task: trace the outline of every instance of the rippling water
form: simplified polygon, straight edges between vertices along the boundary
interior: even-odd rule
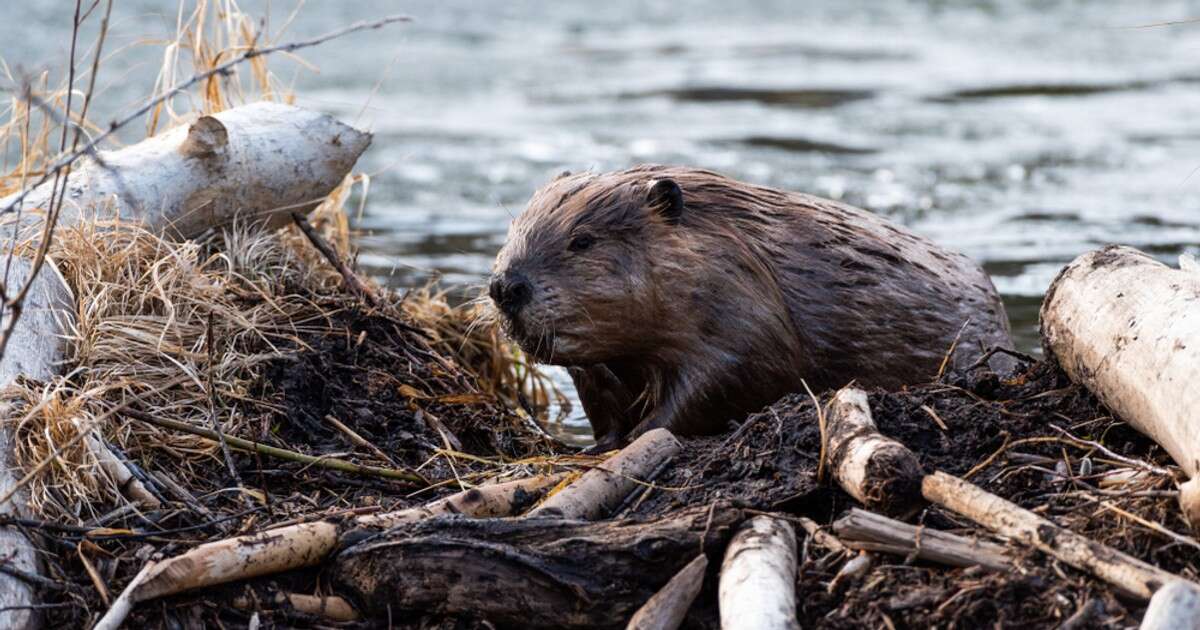
[[[837,198],[890,216],[941,243],[982,261],[1006,299],[1018,344],[1027,351],[1037,347],[1036,310],[1047,283],[1066,261],[1105,242],[1124,242],[1169,259],[1200,244],[1200,23],[1137,27],[1200,16],[1200,3],[1157,0],[1118,3],[1027,1],[972,2],[831,0],[827,1],[607,2],[309,2],[287,31],[292,37],[311,36],[340,24],[403,10],[418,21],[336,42],[302,55],[322,69],[320,75],[298,73],[299,102],[369,126],[377,135],[361,166],[374,174],[362,227],[362,265],[394,286],[412,286],[435,276],[460,286],[481,284],[510,220],[535,188],[560,170],[611,169],[642,162],[684,163],[712,168],[749,181]],[[33,66],[65,51],[68,19],[59,2],[33,1],[29,21],[0,23],[0,57]],[[173,31],[174,14],[146,1],[118,3],[115,42]],[[152,81],[157,58],[135,47],[106,75],[117,105],[133,101]],[[271,23],[281,24],[287,12],[277,1]],[[586,434],[579,417],[567,424]]]

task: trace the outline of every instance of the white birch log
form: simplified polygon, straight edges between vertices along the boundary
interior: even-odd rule
[[[674,630],[681,626],[690,607],[701,589],[708,564],[706,555],[701,553],[680,571],[665,585],[658,591],[633,615],[627,626],[627,630]]]
[[[722,630],[787,630],[799,628],[796,616],[795,583],[797,565],[797,550],[795,534],[790,524],[785,521],[767,516],[756,516],[746,522],[734,536],[727,549],[719,577],[718,602]]]
[[[619,452],[595,468],[585,473],[569,486],[554,494],[531,512],[530,516],[553,516],[559,518],[593,520],[603,517],[612,512],[640,483],[644,483],[651,474],[676,455],[682,446],[669,430],[660,428],[646,432]]]
[[[0,388],[9,386],[20,376],[36,379],[46,379],[59,372],[68,348],[67,335],[73,324],[74,298],[52,260],[47,259],[33,283],[23,305],[23,312],[12,332],[6,351],[0,359]],[[33,628],[39,625],[40,618],[31,606],[37,604],[33,587],[19,578],[6,573],[0,573],[0,628]],[[9,567],[25,573],[40,574],[41,565],[31,541],[20,531],[11,527],[0,527],[0,559]],[[12,461],[11,426],[8,422],[12,410],[0,410],[0,469],[0,496],[7,496],[22,476]],[[6,287],[20,287],[33,271],[30,262],[14,257],[8,270]],[[0,507],[0,516],[27,516],[25,493],[19,491]],[[4,268],[4,257],[0,255],[0,275]]]
[[[878,430],[872,417],[866,393],[859,388],[847,387],[837,392],[830,405],[828,426],[830,461],[834,476],[844,490],[868,508],[892,515],[902,516],[910,514],[923,504],[920,487],[923,470],[915,455],[900,442],[882,435]]]
[[[1132,248],[1112,246],[1082,255],[1066,267],[1051,284],[1041,309],[1041,325],[1045,345],[1072,380],[1087,387],[1114,413],[1162,446],[1191,479],[1181,486],[1180,502],[1186,517],[1193,527],[1200,527],[1200,486],[1195,478],[1200,471],[1200,335],[1200,272],[1173,269]]]
[[[1200,630],[1200,588],[1191,582],[1175,581],[1162,586],[1152,597],[1140,625],[1140,630]]]
[[[341,183],[372,137],[321,113],[273,102],[258,102],[197,119],[125,148],[99,154],[100,160],[85,158],[71,172],[60,220],[68,223],[93,214],[102,217],[117,216],[124,220],[144,223],[149,229],[187,238],[235,221],[278,228],[291,220],[290,212],[307,213]],[[32,191],[22,203],[24,214],[34,216],[48,205],[52,189],[49,183]],[[5,207],[14,197],[0,198],[0,207]]]

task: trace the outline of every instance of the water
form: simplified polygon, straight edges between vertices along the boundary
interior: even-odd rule
[[[430,2],[309,2],[288,29],[289,37],[308,37],[348,22],[405,10],[417,22],[366,33],[302,54],[322,71],[312,75],[285,61],[275,66],[285,78],[295,72],[299,104],[325,110],[374,130],[376,139],[360,165],[374,176],[362,220],[361,265],[393,286],[413,286],[434,277],[462,286],[481,284],[510,220],[537,186],[564,169],[614,169],[645,161],[705,166],[753,182],[834,197],[885,214],[982,262],[1005,297],[1019,347],[1037,350],[1036,314],[1043,290],[1060,267],[1079,253],[1113,241],[1130,244],[1169,259],[1200,244],[1200,66],[1200,23],[1140,28],[1136,26],[1200,17],[1200,3],[1160,0],[1126,3],[1019,1],[971,2],[834,0],[804,3],[764,0],[732,2]],[[59,1],[22,2],[30,18],[0,24],[0,54],[11,63],[36,64],[65,54],[69,18]],[[157,51],[134,46],[105,69],[110,103],[125,105],[147,91],[157,65]],[[116,43],[173,32],[174,11],[154,2],[119,2],[114,18]],[[280,25],[291,6],[273,4],[271,24]],[[588,433],[577,412],[567,431]],[[243,1],[243,9],[261,12],[266,5]]]

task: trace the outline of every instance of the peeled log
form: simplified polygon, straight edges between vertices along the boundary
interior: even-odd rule
[[[89,158],[76,164],[70,175],[61,220],[68,223],[93,214],[144,223],[151,231],[168,233],[183,238],[196,236],[208,229],[238,221],[274,228],[290,222],[292,212],[307,213],[337,187],[369,144],[372,137],[327,115],[279,103],[258,102],[207,116],[122,149],[100,153],[101,163]],[[48,205],[51,192],[50,182],[32,191],[22,203],[27,216]],[[7,207],[16,195],[0,199],[0,208]]]
[[[596,519],[608,515],[626,498],[639,483],[643,483],[661,466],[673,458],[682,446],[669,430],[659,428],[646,432],[615,455],[581,476],[578,480],[550,497],[531,512],[529,516],[551,516],[570,519]]]
[[[1191,582],[1175,581],[1167,584],[1158,590],[1151,599],[1139,628],[1141,630],[1200,630],[1200,588]]]
[[[708,564],[705,554],[700,554],[687,565],[645,603],[634,615],[625,630],[674,630],[681,626],[691,605],[701,589]]]
[[[1185,516],[1193,527],[1200,527],[1200,422],[1196,417],[1200,405],[1200,311],[1200,272],[1173,269],[1132,248],[1112,246],[1082,255],[1066,267],[1051,284],[1041,309],[1041,327],[1047,354],[1053,355],[1072,380],[1085,386],[1121,418],[1162,446],[1191,479],[1181,486],[1180,500]]]
[[[872,417],[866,393],[859,388],[847,387],[837,392],[831,403],[828,422],[829,450],[834,476],[844,490],[868,508],[891,515],[907,516],[924,504],[920,489],[923,470],[915,455],[901,443],[879,433]]]
[[[725,503],[687,508],[650,521],[584,521],[555,518],[485,519],[479,520],[445,517],[403,524],[339,553],[332,573],[336,584],[369,614],[380,616],[414,610],[433,615],[466,615],[487,620],[500,627],[575,628],[622,628],[633,613],[694,557],[698,549],[720,549],[742,518],[741,511]]]
[[[23,314],[12,331],[6,351],[0,359],[0,388],[9,386],[20,376],[36,379],[47,379],[60,371],[60,364],[67,352],[67,333],[73,324],[74,298],[52,260],[47,260],[32,285],[23,306]],[[9,573],[0,573],[0,628],[32,628],[40,625],[36,609],[19,607],[36,605],[33,586]],[[7,566],[26,573],[41,574],[36,550],[24,533],[13,527],[0,527],[0,555]],[[12,462],[11,425],[5,422],[0,429],[0,496],[7,496],[22,475]],[[24,259],[12,258],[8,274],[8,287],[17,287],[25,282],[32,270],[31,264]],[[0,516],[25,516],[24,493],[18,492],[0,506]],[[7,415],[12,411],[4,409],[0,413]]]
[[[718,597],[722,630],[787,630],[799,628],[796,616],[795,583],[797,566],[796,540],[793,528],[786,521],[766,516],[757,516],[743,524],[730,543],[721,568]]]

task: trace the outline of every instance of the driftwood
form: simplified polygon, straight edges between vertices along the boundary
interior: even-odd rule
[[[86,216],[113,217],[145,224],[151,231],[165,232],[187,239],[210,229],[238,221],[278,228],[291,220],[292,212],[307,213],[339,185],[370,141],[370,134],[356,130],[327,115],[279,103],[258,102],[200,118],[189,125],[177,127],[138,143],[112,152],[100,152],[100,161],[84,157],[70,175],[60,221],[69,223]],[[29,193],[21,205],[29,216],[48,206],[52,192],[49,182]],[[8,205],[15,195],[0,200],[0,208]]]
[[[1087,572],[1114,585],[1129,595],[1146,601],[1163,585],[1182,578],[1054,524],[1050,521],[959,478],[941,472],[937,472],[926,477],[923,483],[923,495],[929,500],[988,528],[1000,535],[1034,547],[1076,568]]]
[[[729,544],[721,569],[718,599],[722,630],[750,629],[767,630],[799,628],[796,616],[795,585],[797,565],[797,548],[794,530],[788,522],[768,516],[757,516],[745,522]]]
[[[1180,500],[1185,516],[1193,527],[1200,527],[1200,432],[1195,421],[1200,405],[1200,301],[1200,272],[1171,268],[1132,248],[1112,246],[1082,255],[1065,268],[1052,283],[1040,311],[1044,344],[1073,381],[1083,384],[1117,415],[1164,447],[1191,479],[1181,486]]]
[[[840,541],[848,547],[865,551],[890,553],[905,556],[915,555],[918,559],[959,567],[981,566],[994,571],[1005,571],[1011,568],[1011,558],[1006,548],[1001,545],[924,527],[918,527],[864,510],[852,509],[850,513],[835,522],[833,527]]]
[[[47,379],[60,371],[60,364],[67,352],[66,336],[70,328],[74,313],[74,297],[53,262],[48,260],[39,272],[22,306],[24,311],[12,332],[6,351],[0,359],[0,388],[6,387],[22,376],[34,379]],[[33,587],[25,581],[8,573],[0,573],[0,627],[17,629],[38,626],[39,618],[32,606],[36,604]],[[41,567],[34,547],[23,532],[11,527],[0,527],[0,562],[23,573],[40,574]],[[0,496],[9,496],[21,475],[12,463],[11,428],[6,422],[0,426]],[[17,287],[24,283],[33,267],[25,259],[13,258],[7,274],[7,287]],[[0,506],[0,516],[25,516],[25,494],[19,491]],[[0,414],[0,420],[6,419],[12,412],[4,409]],[[5,317],[11,317],[11,310],[6,309]]]
[[[545,516],[569,519],[595,519],[604,517],[616,509],[627,496],[677,453],[681,447],[679,442],[667,429],[655,429],[645,433],[619,452],[595,468],[585,473],[569,486],[554,494],[531,512],[529,516]]]
[[[1152,597],[1140,625],[1140,630],[1200,630],[1200,588],[1191,582],[1173,581],[1160,588]]]
[[[335,582],[370,614],[385,615],[389,611],[420,611],[437,615],[470,615],[502,626],[556,628],[621,628],[639,607],[693,558],[698,549],[721,548],[741,519],[741,511],[722,503],[683,509],[652,521],[576,521],[549,517],[475,520],[445,517],[404,524],[350,548],[338,555],[333,571]]]
[[[870,509],[892,515],[902,516],[910,514],[924,504],[919,490],[923,471],[915,455],[904,445],[879,433],[872,417],[866,393],[859,388],[847,387],[837,392],[830,404],[828,427],[830,460],[835,478],[846,492]]]
[[[682,624],[690,607],[701,589],[708,564],[707,558],[704,554],[700,554],[688,564],[642,606],[633,616],[627,626],[627,630],[674,630]]]
[[[384,514],[362,516],[347,522],[319,521],[298,524],[204,544],[180,555],[154,563],[128,585],[120,597],[121,602],[135,603],[188,590],[310,566],[320,563],[336,549],[344,534],[356,528],[382,528],[435,516],[456,514],[486,517],[511,514],[529,507],[546,490],[562,479],[561,474],[519,480],[471,489],[433,502],[427,505]],[[119,609],[115,604],[104,617],[117,627],[129,611],[129,607]]]

